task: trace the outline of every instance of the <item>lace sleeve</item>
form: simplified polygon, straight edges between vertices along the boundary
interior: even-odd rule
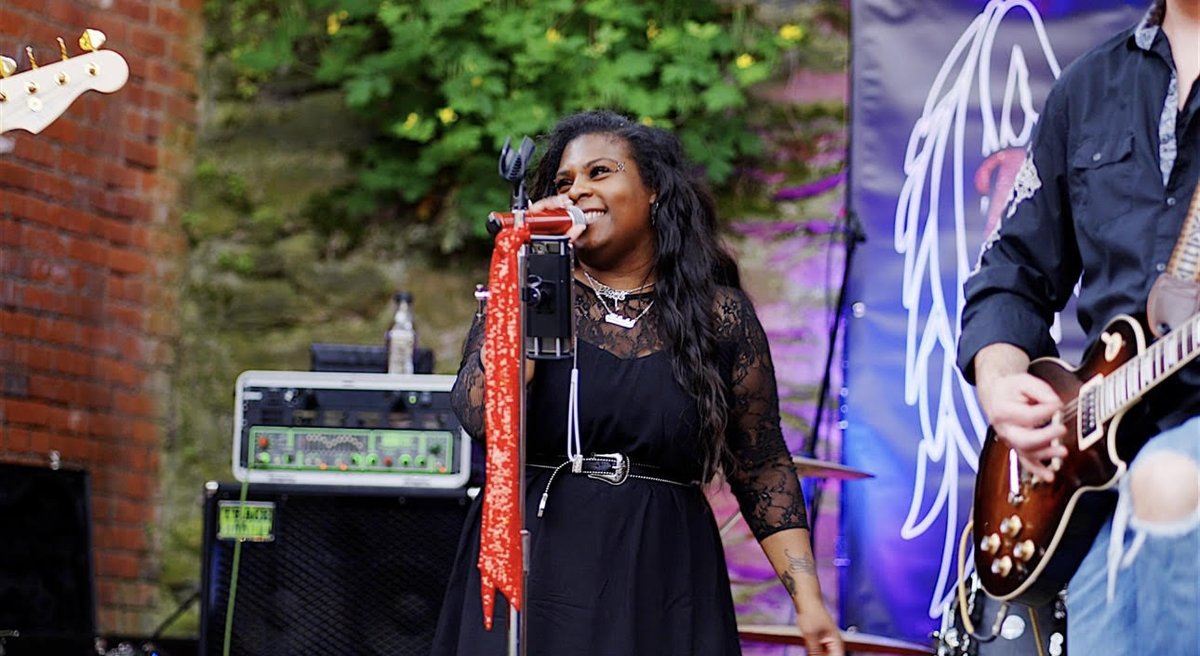
[[[480,354],[485,334],[485,322],[483,316],[477,316],[474,320],[464,343],[463,355],[457,377],[451,391],[451,403],[452,409],[466,431],[473,439],[480,440],[484,439],[484,372]]]
[[[808,528],[805,504],[797,473],[782,434],[775,374],[766,335],[748,298],[738,290],[724,288],[719,295],[720,340],[732,342],[731,402],[727,430],[729,458],[726,474],[743,515],[757,540],[761,540],[778,531],[791,528]]]

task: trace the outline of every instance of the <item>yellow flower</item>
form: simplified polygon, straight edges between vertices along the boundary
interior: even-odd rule
[[[341,29],[341,17],[335,13],[330,13],[327,17],[327,35],[334,35]]]
[[[473,88],[478,88],[483,84],[483,80],[481,76],[475,76],[471,79],[470,83]]]
[[[562,35],[554,28],[549,28],[546,32],[545,36],[547,41],[550,43],[556,43],[562,40]]]
[[[653,40],[661,34],[661,29],[657,25],[656,21],[650,19],[647,23],[646,35],[648,40]]]
[[[740,69],[747,69],[755,63],[755,60],[753,56],[747,53],[743,53],[736,58],[735,65]]]
[[[786,41],[793,42],[799,41],[804,35],[804,30],[801,26],[794,24],[785,24],[780,28],[778,33],[779,37]]]
[[[639,122],[644,125],[649,127],[654,125],[654,119],[648,115],[641,117]]]
[[[442,123],[447,125],[456,121],[458,117],[457,113],[450,107],[444,107],[438,111],[438,117]]]
[[[405,130],[410,130],[414,128],[417,124],[419,120],[419,117],[417,113],[413,112],[408,115],[403,125]]]

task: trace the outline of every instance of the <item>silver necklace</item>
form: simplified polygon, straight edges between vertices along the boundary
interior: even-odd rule
[[[624,329],[632,329],[646,314],[654,304],[654,299],[647,304],[636,317],[628,317],[618,313],[619,303],[625,299],[628,294],[635,293],[650,286],[648,283],[632,290],[617,290],[602,284],[584,270],[584,274],[606,313],[604,318],[605,322],[618,326]],[[606,296],[614,301],[614,307],[610,307],[605,300]]]
[[[616,309],[620,309],[620,303],[625,301],[628,295],[638,293],[652,286],[653,283],[647,282],[633,289],[621,290],[613,288],[597,280],[586,271],[581,269],[589,284],[598,297],[607,298],[613,301]]]

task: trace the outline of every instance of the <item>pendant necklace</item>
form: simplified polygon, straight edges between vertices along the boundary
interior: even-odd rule
[[[654,299],[647,304],[636,317],[628,317],[616,312],[620,307],[620,303],[626,299],[628,295],[637,293],[650,287],[652,283],[645,283],[636,288],[628,290],[619,290],[603,284],[584,270],[583,273],[606,312],[604,319],[607,323],[618,326],[624,329],[632,329],[646,314],[654,304]],[[613,308],[608,305],[606,298],[613,300]]]

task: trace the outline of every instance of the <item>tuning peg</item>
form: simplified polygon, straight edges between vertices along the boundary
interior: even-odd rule
[[[25,51],[28,58],[30,62],[31,69],[35,69],[39,67],[38,66],[32,47],[26,45]]]
[[[89,28],[83,32],[79,40],[79,44],[82,49],[87,52],[92,52],[101,49],[106,41],[106,35],[101,31]]]
[[[16,61],[11,58],[4,56],[0,56],[0,78],[7,78],[16,72],[17,66]]]

